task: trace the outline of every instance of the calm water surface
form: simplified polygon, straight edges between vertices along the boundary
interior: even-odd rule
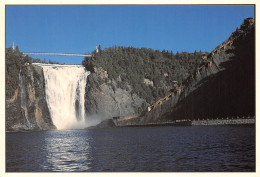
[[[121,171],[143,171],[147,172],[154,171],[170,171],[174,172],[205,171],[217,172],[224,171],[255,171],[255,130],[254,126],[222,126],[172,127],[138,127],[120,128],[96,130],[77,130],[55,131],[32,132],[18,133],[6,133],[6,172],[21,171],[25,172],[38,171],[112,171],[116,172]]]

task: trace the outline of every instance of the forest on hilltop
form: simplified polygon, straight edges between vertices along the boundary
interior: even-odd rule
[[[131,89],[131,92],[136,94],[145,99],[148,103],[152,103],[159,98],[165,96],[169,92],[172,87],[172,82],[176,80],[180,84],[192,73],[196,70],[201,63],[203,53],[195,51],[194,53],[183,52],[174,54],[172,51],[162,51],[144,48],[139,49],[132,47],[126,47],[116,46],[102,50],[100,45],[98,48],[98,52],[93,52],[93,56],[89,58],[85,58],[82,63],[86,69],[93,72],[93,66],[101,67],[108,72],[109,79],[114,79],[117,83],[117,87],[128,90]],[[151,82],[146,84],[145,80]]]

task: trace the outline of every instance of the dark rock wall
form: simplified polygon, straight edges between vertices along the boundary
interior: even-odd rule
[[[43,130],[48,130],[57,128],[53,124],[50,115],[46,100],[45,99],[45,89],[43,72],[41,67],[33,65],[27,65],[24,69],[20,74],[19,78],[20,82],[18,89],[15,91],[14,96],[10,99],[6,99],[6,130],[8,131]]]

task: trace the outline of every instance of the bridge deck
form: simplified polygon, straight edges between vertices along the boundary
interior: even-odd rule
[[[52,52],[54,53],[46,52],[23,52],[24,55],[55,55],[70,56],[78,56],[89,57],[93,56],[90,54],[83,54],[69,53],[58,53]]]

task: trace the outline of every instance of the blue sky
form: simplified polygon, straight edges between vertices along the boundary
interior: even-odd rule
[[[236,28],[240,26],[244,19],[248,17],[254,17],[254,5],[189,5],[183,6],[179,5],[141,6],[119,6],[6,6],[6,47],[11,47],[13,42],[19,46],[21,52],[53,52],[76,53],[85,53],[92,52],[99,43],[103,49],[114,45],[121,46],[130,46],[138,48],[144,47],[148,48],[173,51],[174,53],[184,51],[190,52],[199,51],[211,51],[218,45],[227,39]],[[32,55],[33,58],[49,59],[69,64],[80,64],[84,57],[54,56],[42,56]]]

